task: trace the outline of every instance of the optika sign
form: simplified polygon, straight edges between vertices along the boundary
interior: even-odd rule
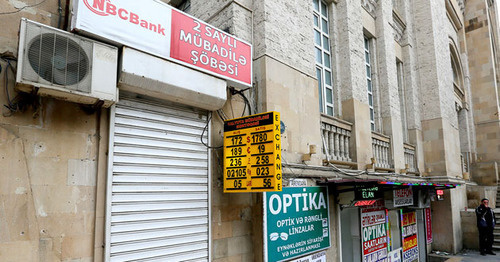
[[[153,23],[143,19],[135,13],[126,9],[127,8],[121,8],[111,2],[111,0],[87,0],[83,0],[83,2],[88,9],[94,13],[101,16],[117,16],[121,19],[140,26],[141,27],[165,36],[166,36],[165,30],[166,28],[159,23]],[[92,4],[88,3],[91,1]]]
[[[264,262],[274,262],[289,261],[294,258],[301,257],[330,247],[330,237],[328,199],[328,191],[327,187],[284,187],[281,192],[266,192],[263,199],[264,209],[264,230],[263,234],[264,238]],[[306,261],[304,257],[294,262]],[[312,261],[321,260],[318,258]]]
[[[114,45],[130,47],[149,54],[228,80],[232,86],[242,88],[252,86],[252,46],[245,42],[233,36],[176,9],[159,0],[140,1],[136,0],[73,0],[74,15],[72,21],[71,29],[85,35],[101,39]]]
[[[269,209],[272,214],[276,215],[282,212],[285,214],[288,213],[288,208],[293,206],[295,212],[300,212],[312,210],[327,209],[326,202],[323,192],[318,193],[314,192],[312,193],[306,193],[284,194],[272,194],[268,202],[269,204]]]

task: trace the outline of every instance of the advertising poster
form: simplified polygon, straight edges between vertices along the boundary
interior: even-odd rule
[[[287,261],[294,258],[298,258],[330,247],[329,217],[328,204],[328,192],[327,187],[284,187],[281,192],[266,192],[264,195],[264,245],[265,261],[273,262],[280,261]],[[305,260],[297,260],[300,261],[322,261],[320,255],[317,259]]]
[[[326,257],[326,251],[321,251],[323,252],[320,252],[293,260],[289,261],[290,262],[327,262]]]
[[[390,252],[389,253],[388,258],[388,262],[401,262],[401,254],[402,248],[399,248]]]
[[[411,262],[419,260],[418,242],[417,235],[417,231],[416,212],[414,211],[412,212],[406,212],[402,213],[401,218],[402,233],[403,245],[403,262]]]
[[[431,244],[433,242],[432,229],[432,225],[431,210],[430,208],[426,208],[425,211],[425,221],[427,244]]]
[[[387,261],[388,250],[387,249],[388,244],[387,241],[388,237],[387,235],[386,214],[386,210],[381,208],[362,208],[361,211],[361,222],[362,244],[362,252],[363,262]]]

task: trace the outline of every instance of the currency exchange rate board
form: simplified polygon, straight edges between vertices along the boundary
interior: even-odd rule
[[[282,183],[281,146],[280,123],[280,114],[277,112],[268,112],[235,119],[224,121],[224,193],[251,192],[258,192],[281,191]]]

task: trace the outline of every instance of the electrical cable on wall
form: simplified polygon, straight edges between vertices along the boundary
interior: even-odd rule
[[[245,116],[245,113],[248,106],[248,111],[251,116],[252,112],[252,108],[250,103],[248,99],[243,93],[244,91],[249,90],[249,88],[238,91],[233,88],[230,89],[232,95],[240,95],[243,99],[245,103],[245,106],[241,117]],[[219,149],[223,148],[223,144],[222,146],[211,146],[206,143],[203,139],[204,134],[207,132],[208,126],[210,123],[212,119],[212,113],[210,113],[206,124],[200,137],[200,140],[202,144],[206,147],[210,149]],[[218,109],[220,110],[216,110],[216,112],[219,117],[223,122],[228,120],[229,119],[222,109]]]
[[[247,97],[245,96],[244,92],[250,89],[251,88],[242,89],[244,90],[238,90],[240,91],[233,89],[235,88],[231,88],[230,91],[231,91],[231,95],[240,95],[243,99],[245,103],[245,106],[241,117],[243,117],[245,115],[246,109],[248,106],[249,115],[252,115],[252,108],[250,103]]]
[[[203,137],[206,132],[207,132],[208,126],[210,124],[212,117],[212,113],[209,113],[209,118],[208,116],[207,122],[204,128],[203,129],[202,133],[200,137],[200,140],[203,145],[209,149],[220,149],[224,147],[222,146],[217,146],[215,147],[211,146],[204,142]]]
[[[58,12],[59,16],[58,19],[58,23],[57,28],[61,29],[62,13],[63,10],[61,4],[61,0],[58,0]]]
[[[17,58],[11,54],[5,53],[1,54],[0,55],[0,59],[1,59],[7,63],[7,66],[5,67],[4,78],[4,86],[8,105],[3,105],[12,112],[16,112],[19,110],[19,106],[11,100],[8,86],[9,82],[9,78],[8,74],[10,69],[15,76],[16,72],[16,71],[12,65],[11,62],[17,62]]]
[[[223,117],[224,118],[220,118],[225,121],[229,119],[229,118],[226,113],[225,113],[223,109],[219,109],[218,112],[220,112]]]
[[[221,120],[226,121],[227,119],[227,118],[224,113],[222,109],[220,109],[216,111],[218,115]]]
[[[16,67],[11,63],[17,63],[17,58],[11,52],[0,53],[0,60],[6,62],[7,64],[4,70],[4,85],[7,102],[7,104],[3,106],[8,109],[11,114],[18,112],[23,112],[30,106],[34,109],[33,118],[39,117],[40,110],[41,98],[35,94],[39,91],[37,87],[34,88],[32,93],[29,94],[20,92],[16,94],[14,98],[12,98],[9,89],[9,84],[10,80],[9,75],[9,68],[12,73],[15,76],[17,73]],[[6,113],[4,116],[8,116]]]

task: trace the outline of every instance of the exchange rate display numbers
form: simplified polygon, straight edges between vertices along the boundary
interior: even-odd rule
[[[224,126],[224,192],[228,193],[243,192],[256,192],[281,191],[282,183],[281,149],[280,120],[280,115],[276,112],[269,112],[225,121]]]

